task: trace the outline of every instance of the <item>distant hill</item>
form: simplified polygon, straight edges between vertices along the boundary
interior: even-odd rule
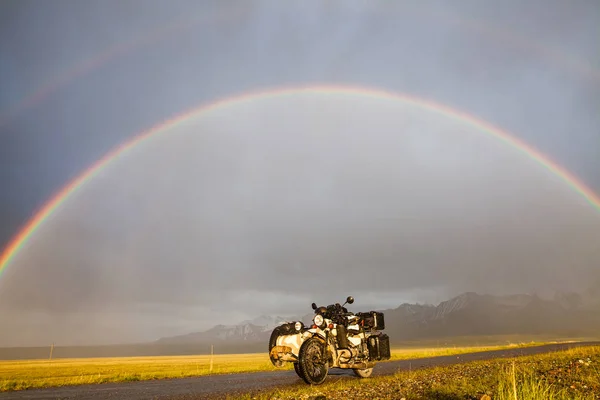
[[[596,335],[600,332],[600,307],[582,301],[578,294],[562,294],[551,300],[545,300],[535,295],[492,296],[468,292],[435,306],[417,306],[410,304],[404,304],[393,310],[386,310],[386,330],[392,341],[438,338],[472,335],[508,335],[527,334],[534,335],[547,334],[570,337]]]

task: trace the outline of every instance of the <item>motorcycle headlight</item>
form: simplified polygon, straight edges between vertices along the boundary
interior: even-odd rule
[[[294,325],[296,331],[300,331],[302,327],[302,323],[299,321],[295,323],[295,327]]]
[[[322,326],[322,325],[324,321],[323,316],[319,314],[317,314],[314,318],[313,320],[314,324],[318,326]]]

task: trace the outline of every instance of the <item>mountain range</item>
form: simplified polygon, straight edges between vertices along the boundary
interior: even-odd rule
[[[385,332],[389,335],[392,343],[430,339],[440,339],[456,337],[506,335],[541,335],[561,337],[573,337],[596,336],[600,335],[600,290],[591,289],[581,293],[568,293],[558,292],[552,299],[544,299],[534,294],[522,294],[499,296],[467,292],[436,305],[404,303],[394,309],[378,310],[384,313],[386,326]],[[176,336],[161,338],[156,343],[162,345],[193,345],[204,346],[212,344],[222,349],[231,345],[242,346],[247,343],[248,348],[267,343],[269,336],[274,328],[284,322],[301,320],[306,324],[311,323],[313,313],[302,316],[280,317],[263,316],[234,325],[217,325],[205,331]],[[351,311],[369,311],[367,310],[356,310],[352,307]]]
[[[520,341],[579,338],[600,339],[600,281],[592,288],[581,293],[556,293],[552,299],[529,294],[497,296],[467,292],[436,305],[404,303],[393,309],[378,310],[384,312],[386,327],[385,331],[390,337],[391,343],[397,346],[422,346],[428,344],[461,345],[483,343],[503,342],[507,339]],[[121,345],[87,346],[62,346],[53,348],[53,358],[156,356],[210,354],[211,348],[218,354],[266,352],[268,340],[273,328],[287,321],[302,321],[307,325],[312,322],[313,312],[302,316],[262,316],[232,325],[218,325],[204,331],[163,338],[151,342]],[[47,358],[50,350],[46,347],[28,347],[0,348],[0,359],[6,360]],[[351,312],[367,311],[356,304],[348,307]]]

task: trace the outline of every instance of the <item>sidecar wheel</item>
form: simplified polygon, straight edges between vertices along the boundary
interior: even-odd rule
[[[270,353],[271,349],[276,346],[276,341],[280,334],[279,328],[275,328],[272,332],[272,333],[269,340],[269,356],[270,360],[275,367],[280,368],[284,366],[284,362],[282,360],[271,358]]]
[[[371,376],[373,369],[374,368],[368,368],[366,369],[353,369],[354,374],[359,377],[362,378],[368,378]]]
[[[300,366],[298,362],[295,362],[293,363],[294,369],[296,373],[300,378],[304,380],[302,373],[300,369]]]
[[[323,360],[321,356],[321,348],[322,346],[321,341],[315,338],[310,338],[303,343],[299,352],[299,369],[304,380],[307,384],[316,385],[322,384],[325,380],[327,376],[329,368],[329,363],[327,359]]]

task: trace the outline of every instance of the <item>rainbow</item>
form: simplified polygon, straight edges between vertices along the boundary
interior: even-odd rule
[[[600,211],[600,199],[594,192],[566,170],[529,145],[506,132],[488,123],[468,114],[453,109],[444,105],[405,94],[396,93],[380,89],[360,87],[323,85],[319,86],[285,87],[246,93],[224,98],[177,115],[126,142],[112,150],[60,190],[34,215],[11,241],[0,256],[0,275],[37,230],[70,196],[92,179],[114,160],[126,156],[129,151],[141,143],[168,131],[189,119],[235,103],[249,102],[260,99],[281,96],[289,96],[302,93],[359,95],[373,98],[404,102],[470,125],[519,151],[545,168],[565,182],[568,186],[578,193],[594,208]]]

